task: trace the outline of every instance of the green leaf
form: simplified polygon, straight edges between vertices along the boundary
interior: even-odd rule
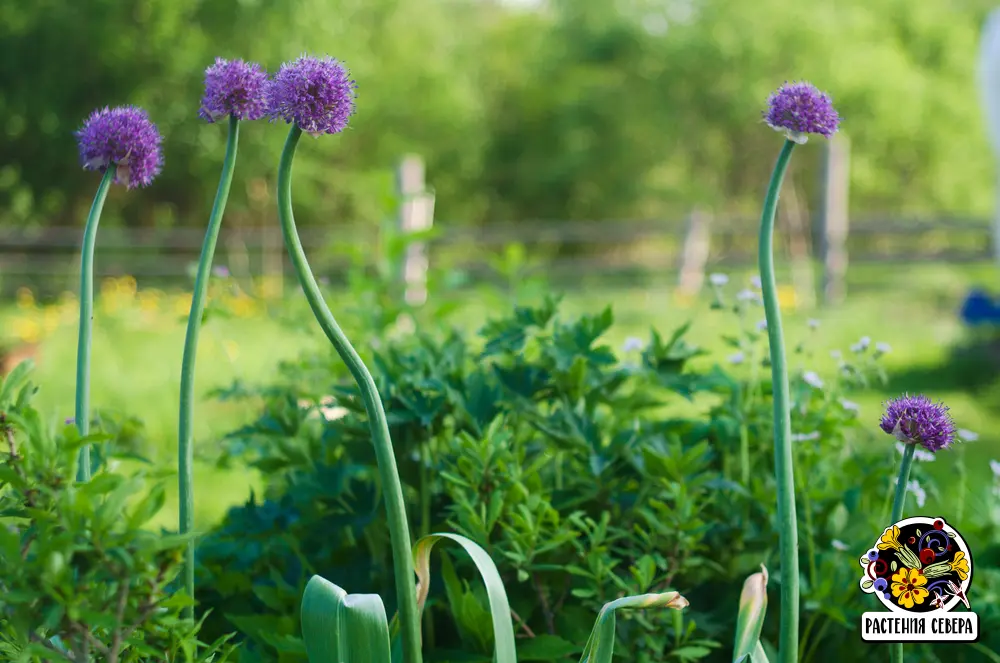
[[[767,595],[766,588],[768,580],[767,568],[761,565],[761,572],[750,575],[745,581],[741,594],[736,626],[733,662],[740,663],[750,656],[758,645],[767,607]]]
[[[32,360],[26,359],[15,366],[5,378],[0,389],[0,407],[5,407],[12,399],[16,389],[27,379],[27,377],[34,368],[34,364]]]
[[[487,553],[477,544],[463,536],[446,533],[437,533],[421,538],[414,547],[415,568],[418,579],[417,596],[419,613],[422,613],[428,596],[430,581],[430,554],[435,544],[442,540],[448,540],[459,544],[474,562],[485,584],[492,617],[494,640],[494,663],[517,663],[515,648],[514,632],[509,603],[503,583],[496,566]]]
[[[166,495],[163,484],[155,484],[147,495],[142,498],[133,510],[128,522],[129,529],[137,529],[143,526],[157,514],[162,508],[165,503]]]
[[[687,661],[691,661],[698,660],[707,656],[712,652],[708,647],[694,645],[696,646],[684,646],[674,650],[671,652],[671,656]]]
[[[389,629],[384,606],[380,597],[376,595],[349,595],[339,587],[318,576],[313,576],[308,583],[304,592],[301,610],[302,633],[310,663],[390,663]]]
[[[642,609],[658,607],[664,607],[680,610],[688,605],[688,601],[676,591],[657,594],[647,594],[635,596],[627,596],[605,604],[599,614],[596,622],[585,647],[580,663],[611,663],[614,649],[616,630],[616,610],[621,609]]]
[[[541,634],[533,638],[522,640],[518,653],[518,660],[522,662],[535,661],[555,661],[580,652],[580,647],[557,636],[545,634]]]

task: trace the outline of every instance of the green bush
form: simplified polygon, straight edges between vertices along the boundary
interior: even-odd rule
[[[619,622],[620,649],[637,661],[729,660],[740,586],[764,562],[777,578],[770,387],[765,338],[749,324],[750,301],[736,303],[738,333],[725,340],[744,356],[744,364],[725,371],[690,342],[686,325],[664,338],[653,330],[649,343],[620,357],[602,340],[613,322],[611,310],[565,322],[552,300],[488,322],[474,339],[456,331],[379,340],[371,365],[386,407],[415,536],[447,528],[483,545],[504,575],[519,638],[520,661],[563,661],[583,650],[594,615],[605,602],[621,595],[675,589],[691,600],[688,610],[631,614]],[[297,619],[303,587],[314,572],[351,591],[377,592],[394,611],[391,561],[367,421],[356,391],[335,358],[323,355],[284,365],[276,382],[258,388],[234,387],[224,398],[264,397],[265,411],[258,420],[226,437],[220,463],[247,463],[267,476],[267,494],[235,509],[200,545],[199,599],[214,612],[206,627],[221,633],[238,627],[248,639],[242,661],[306,661]],[[792,386],[803,578],[802,661],[860,660],[855,626],[866,602],[857,587],[857,560],[886,521],[896,453],[890,439],[860,423],[843,392],[882,377],[875,356],[858,348],[820,388],[816,375],[793,374]],[[431,591],[424,646],[435,661],[490,661],[492,631],[483,593],[466,566],[445,557]],[[776,639],[777,619],[764,627],[765,648]],[[1000,617],[995,610],[982,613],[984,634]],[[801,346],[794,355],[808,361],[811,349]],[[913,476],[930,486],[919,467]]]
[[[0,386],[0,568],[0,652],[7,661],[104,661],[115,663],[142,661],[223,661],[230,654],[225,635],[207,649],[198,646],[198,626],[182,620],[179,610],[190,601],[170,587],[180,567],[183,541],[175,536],[164,536],[142,528],[162,507],[166,495],[159,481],[148,488],[146,472],[129,476],[103,467],[88,484],[75,482],[76,455],[83,443],[107,442],[114,437],[106,434],[81,438],[72,424],[52,431],[29,402],[36,389],[27,379],[30,364],[21,364]]]

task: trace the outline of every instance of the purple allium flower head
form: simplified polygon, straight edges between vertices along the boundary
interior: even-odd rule
[[[904,444],[922,444],[928,451],[936,452],[951,445],[955,437],[955,426],[949,414],[949,408],[942,403],[935,403],[925,396],[921,395],[912,396],[906,395],[888,401],[880,426],[883,431],[894,436]]]
[[[226,118],[231,115],[240,120],[258,120],[266,114],[266,94],[269,83],[267,72],[258,64],[241,60],[227,60],[217,57],[215,63],[205,70],[205,91],[199,112],[199,116],[211,123]]]
[[[345,128],[355,109],[355,93],[356,83],[350,77],[349,71],[338,61],[331,57],[317,58],[309,56],[303,56],[292,62],[282,64],[268,91],[268,113],[273,121],[279,119],[298,125],[301,130],[314,136],[339,133]]]
[[[124,106],[94,111],[76,134],[81,160],[85,169],[103,172],[112,164],[116,167],[115,182],[124,184],[130,189],[149,185],[162,168],[161,137],[156,127],[150,120],[145,110],[134,106]]]
[[[789,139],[799,143],[805,143],[810,133],[823,135],[829,139],[837,130],[841,119],[833,106],[830,97],[811,84],[804,82],[787,83],[769,96],[768,109],[763,113],[765,122],[772,128],[785,134]]]

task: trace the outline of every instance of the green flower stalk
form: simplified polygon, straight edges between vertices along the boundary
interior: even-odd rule
[[[299,281],[317,321],[358,384],[369,421],[383,490],[389,527],[397,591],[397,600],[402,630],[404,662],[409,663],[421,663],[419,622],[410,535],[402,489],[383,405],[372,376],[326,305],[303,250],[294,222],[291,201],[291,168],[296,146],[303,132],[296,124],[290,131],[283,150],[278,172],[278,208],[284,239]]]
[[[767,191],[761,219],[758,258],[770,353],[774,410],[774,440],[781,569],[781,585],[779,655],[780,663],[796,663],[799,649],[799,558],[793,458],[791,439],[789,382],[774,269],[773,242],[775,214],[781,187],[794,146],[806,142],[809,132],[830,137],[837,129],[839,118],[828,97],[808,83],[795,83],[783,86],[770,97],[764,119],[769,126],[785,134],[787,138],[777,159]]]
[[[205,72],[205,93],[199,114],[210,123],[225,117],[229,118],[227,145],[220,180],[205,236],[199,261],[187,326],[182,360],[178,433],[179,533],[186,534],[193,530],[194,491],[193,486],[193,417],[195,368],[198,343],[214,255],[223,216],[231,187],[238,147],[239,123],[241,119],[258,119],[264,115],[265,94],[268,82],[266,72],[257,64],[218,59]],[[184,572],[185,589],[192,599],[195,594],[195,544],[193,539],[186,544]],[[193,605],[185,608],[185,616],[191,620],[194,616]]]
[[[892,525],[902,520],[910,473],[918,443],[931,453],[935,453],[952,445],[955,439],[955,426],[948,412],[949,408],[941,403],[935,403],[923,395],[911,396],[905,395],[885,403],[885,412],[880,422],[880,428],[886,433],[894,436],[903,446],[902,460],[894,491],[890,521]],[[890,646],[890,660],[894,663],[903,663],[903,644],[893,642]],[[915,564],[909,561],[911,568],[922,568],[917,559]],[[911,551],[907,550],[911,557],[915,557]]]
[[[292,125],[283,150],[278,171],[278,211],[285,243],[300,284],[317,321],[356,381],[368,416],[386,506],[394,568],[404,661],[408,663],[420,663],[422,659],[414,563],[402,489],[382,401],[370,372],[338,324],[324,300],[304,252],[294,221],[291,197],[291,177],[294,154],[303,131],[313,135],[336,134],[343,130],[354,111],[354,84],[345,68],[333,58],[304,57],[293,62],[284,64],[276,75],[270,91],[269,113],[273,119],[282,119]]]
[[[120,183],[131,189],[148,186],[162,168],[161,136],[145,111],[132,105],[95,111],[76,134],[81,161],[85,169],[102,172],[103,176],[87,218],[81,252],[80,313],[76,375],[75,404],[75,423],[82,437],[89,435],[90,413],[90,377],[93,313],[93,278],[96,237],[103,206],[112,183]],[[89,481],[91,474],[90,446],[86,445],[78,452],[77,481]]]

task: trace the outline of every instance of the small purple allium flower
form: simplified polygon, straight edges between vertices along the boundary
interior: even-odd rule
[[[799,143],[805,143],[809,133],[819,134],[829,138],[838,130],[840,118],[833,106],[830,97],[811,84],[804,82],[795,82],[785,84],[768,98],[768,109],[763,113],[765,122],[772,128],[785,134],[789,140]]]
[[[936,452],[951,445],[955,437],[955,426],[949,414],[949,408],[942,403],[934,403],[924,395],[904,396],[886,402],[886,409],[880,423],[881,430],[893,435],[904,444],[922,444],[928,451]]]
[[[338,61],[331,57],[317,58],[309,56],[303,56],[292,62],[282,64],[268,90],[268,113],[272,121],[281,119],[288,123],[295,123],[303,131],[312,135],[335,134],[343,131],[355,109],[355,96],[356,82],[350,78],[349,71]]]
[[[222,265],[217,266],[213,267],[213,273],[216,277],[221,278],[228,278],[230,275],[230,271],[226,266]]]
[[[267,72],[258,64],[241,60],[227,60],[217,57],[215,63],[205,70],[205,90],[199,112],[199,116],[211,123],[233,116],[240,120],[258,120],[266,114],[266,95],[269,84]]]
[[[125,106],[94,111],[80,130],[76,132],[81,160],[85,169],[104,172],[113,164],[116,168],[115,182],[125,184],[129,189],[148,186],[162,168],[161,137],[155,125],[150,120],[145,110],[134,106]]]

